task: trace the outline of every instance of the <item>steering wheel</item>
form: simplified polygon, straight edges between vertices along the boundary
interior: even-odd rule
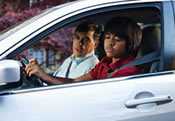
[[[33,75],[29,77],[26,73],[24,69],[25,69],[26,65],[30,62],[29,61],[27,58],[23,57],[22,58],[21,56],[20,61],[22,65],[21,69],[22,67],[22,76],[23,74],[22,79],[22,83],[23,81],[22,86],[27,88],[30,87],[39,87],[44,86],[44,83],[39,79],[41,78],[37,78],[39,77]]]

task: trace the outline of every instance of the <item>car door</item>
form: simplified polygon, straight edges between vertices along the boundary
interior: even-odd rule
[[[174,100],[175,96],[174,92],[175,76],[174,72],[169,72],[165,73],[155,74],[145,76],[135,77],[120,78],[116,79],[100,80],[92,82],[88,82],[55,86],[51,87],[47,87],[40,89],[23,90],[17,91],[12,91],[8,94],[1,94],[0,99],[0,110],[1,120],[12,121],[32,121],[30,120],[38,121],[75,121],[73,120],[80,121],[141,121],[174,121],[175,108],[173,108],[175,105]]]
[[[12,121],[59,121],[101,121],[166,121],[174,121],[175,116],[175,105],[174,101],[175,95],[174,91],[175,75],[173,71],[172,72],[161,72],[154,73],[148,74],[138,75],[127,77],[115,78],[85,82],[71,84],[59,85],[44,87],[28,89],[24,89],[14,90],[13,89],[1,91],[0,96],[0,112],[1,120]],[[167,39],[168,35],[162,35],[165,45],[163,45],[160,67],[161,70],[164,71],[164,68],[168,69],[169,65],[169,59],[170,56],[166,56],[167,52]],[[173,19],[172,14],[172,7],[170,2],[163,2],[162,7],[163,5],[163,10],[161,16],[168,12],[169,14],[162,18],[165,23],[162,28],[165,29],[170,18]],[[12,57],[14,49],[9,48],[10,51],[3,55],[7,55],[12,52],[12,54],[8,57]],[[130,4],[123,4],[121,5],[127,8],[131,7]],[[120,8],[115,2],[114,4],[110,3],[112,7],[116,8],[116,6]],[[133,1],[132,6],[138,7]],[[141,5],[147,6],[148,3],[142,3]],[[39,31],[37,35],[41,35]],[[175,27],[171,25],[172,29]],[[27,46],[23,46],[21,49]],[[14,52],[17,53],[19,50]],[[168,60],[168,62],[163,60]]]

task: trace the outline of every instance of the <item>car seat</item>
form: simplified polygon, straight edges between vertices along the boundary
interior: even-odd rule
[[[142,73],[145,73],[156,72],[160,70],[159,68],[160,58],[161,37],[160,33],[161,33],[159,25],[148,25],[150,26],[146,26],[141,30],[143,30],[142,34],[143,32],[142,40],[137,52],[136,53],[134,52],[136,59],[133,61],[127,64],[121,66],[111,73],[108,74],[109,79],[110,78],[112,74],[119,70],[120,70],[127,67],[133,66],[137,66],[142,68],[143,69]]]
[[[139,51],[138,50],[138,55],[136,56],[141,57],[142,57],[150,53],[156,52],[160,52],[161,42],[161,34],[160,25],[156,25],[158,24],[154,25],[145,26],[142,31],[142,40]],[[144,73],[152,72],[156,72],[160,70],[159,69],[160,58],[159,61],[147,63],[148,64],[143,64]]]

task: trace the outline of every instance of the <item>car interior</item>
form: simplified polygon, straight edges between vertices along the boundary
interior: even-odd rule
[[[19,54],[14,56],[13,58],[18,59],[19,55],[25,55],[25,57],[29,58],[33,57],[39,60],[40,63],[46,72],[51,73],[53,73],[60,65],[64,60],[66,58],[71,55],[72,38],[71,37],[74,30],[77,25],[83,21],[92,21],[96,23],[97,25],[101,26],[101,35],[100,39],[101,43],[100,48],[103,50],[103,34],[105,23],[111,18],[115,16],[125,16],[130,18],[134,20],[141,26],[142,30],[142,41],[138,50],[135,61],[125,65],[126,66],[140,66],[145,69],[144,70],[144,74],[147,73],[151,73],[156,72],[161,70],[161,67],[159,66],[161,62],[160,54],[161,42],[161,18],[160,11],[158,8],[154,7],[139,7],[137,8],[130,8],[118,10],[112,10],[107,12],[103,12],[96,14],[85,16],[87,17],[80,18],[77,20],[64,25],[64,26],[53,33],[50,34],[46,37],[40,41],[33,45],[29,45],[28,48],[23,51]],[[101,55],[104,56],[104,51],[101,51]],[[46,53],[41,51],[46,50]]]
[[[111,18],[115,16],[124,16],[128,17],[134,20],[141,26],[142,30],[142,41],[138,50],[137,56],[136,59],[137,62],[132,62],[132,64],[128,64],[125,66],[132,66],[133,64],[137,66],[142,66],[143,69],[144,67],[144,73],[149,73],[156,72],[162,69],[159,68],[160,58],[161,38],[161,23],[160,13],[159,9],[151,7],[147,8],[143,8],[145,7],[141,8],[134,8],[115,11],[112,11],[104,13],[98,14],[94,16],[89,17],[89,15],[87,18],[83,18],[83,20],[87,20],[96,22],[99,25],[103,25],[104,28],[106,22]],[[100,38],[103,39],[103,37]]]

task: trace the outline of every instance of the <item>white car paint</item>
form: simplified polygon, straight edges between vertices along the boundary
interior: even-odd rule
[[[5,121],[166,121],[175,121],[175,105],[174,101],[175,95],[175,73],[173,72],[166,72],[144,75],[108,79],[79,83],[60,85],[21,90],[16,91],[12,90],[4,91],[0,92],[0,120]],[[36,18],[21,25],[22,27],[18,26],[19,29],[13,30],[9,33],[1,36],[0,46],[0,59],[2,59],[19,47],[41,32],[54,25],[59,22],[78,14],[84,12],[98,8],[116,5],[123,5],[135,3],[139,3],[156,2],[151,0],[120,1],[114,0],[102,0],[98,1],[92,0],[84,0],[73,3],[69,3],[69,5],[65,5],[51,9],[51,13],[44,14],[42,17]],[[126,106],[127,102],[131,102],[140,99],[153,100],[153,98],[160,99],[167,96],[170,97],[172,101],[166,101],[166,99],[161,102],[153,102],[146,104],[141,104],[135,107],[130,108]]]

